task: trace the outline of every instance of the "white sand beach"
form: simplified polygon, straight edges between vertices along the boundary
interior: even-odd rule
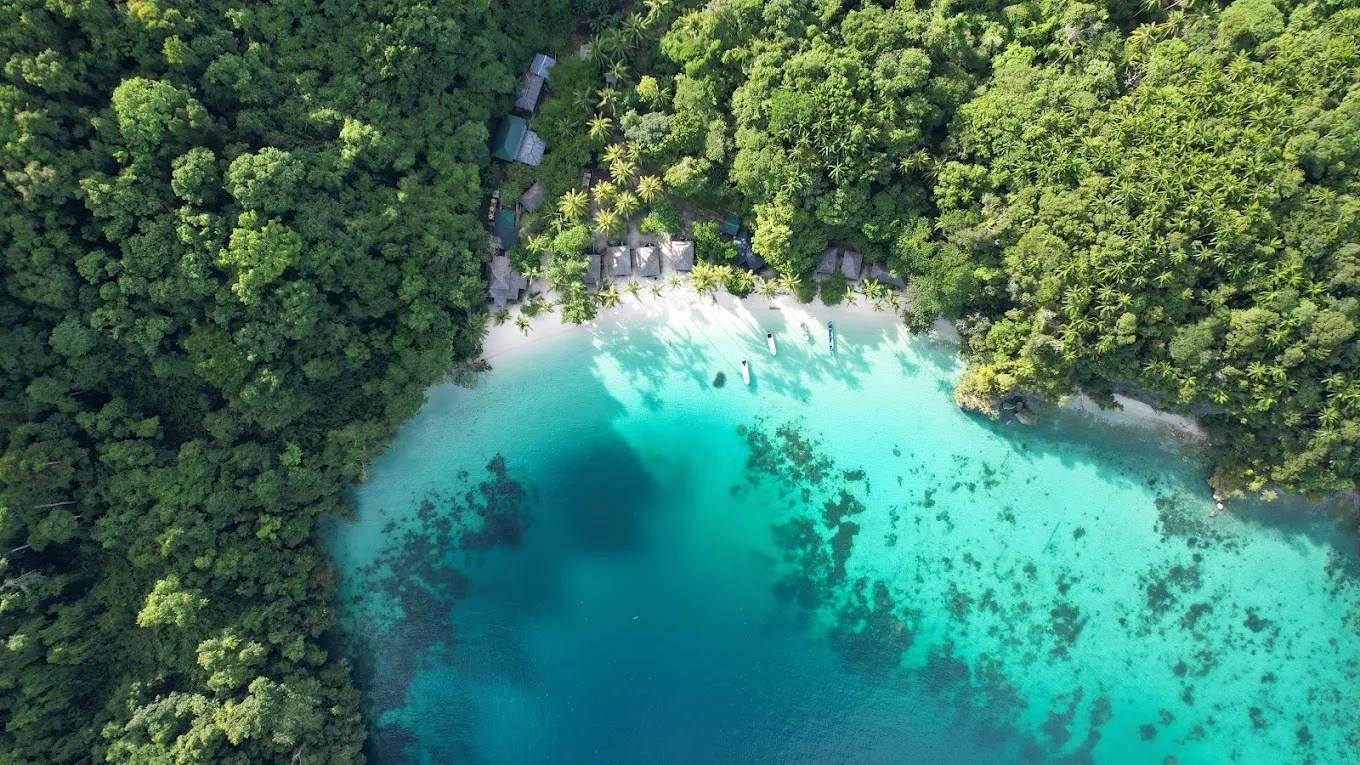
[[[788,294],[767,298],[754,293],[744,298],[738,298],[720,289],[711,295],[699,295],[685,283],[679,286],[668,286],[665,280],[641,280],[644,289],[635,297],[624,293],[627,279],[617,279],[614,283],[620,294],[619,304],[612,308],[600,308],[596,319],[581,325],[565,324],[556,310],[528,318],[528,332],[523,331],[515,321],[522,305],[512,307],[509,320],[491,327],[483,345],[483,358],[494,365],[496,358],[576,332],[594,332],[606,327],[640,318],[665,318],[667,323],[677,328],[687,326],[699,315],[731,326],[764,327],[782,322],[791,330],[800,323],[806,323],[815,336],[823,337],[825,322],[851,317],[881,320],[885,326],[899,322],[898,318],[892,311],[875,311],[861,295],[855,305],[826,306],[818,299],[804,305]],[[1204,439],[1207,435],[1194,420],[1177,414],[1160,411],[1141,401],[1116,394],[1115,399],[1122,408],[1102,409],[1086,394],[1071,397],[1060,405],[1064,409],[1089,413],[1115,425],[1164,429],[1186,438]],[[932,335],[940,341],[955,344],[960,342],[959,332],[952,322],[940,318],[935,323]],[[652,284],[662,284],[663,294],[656,297],[649,292]],[[772,312],[779,312],[779,321],[771,322]],[[542,283],[534,285],[542,292],[547,285]],[[755,347],[752,352],[761,352],[763,348]]]

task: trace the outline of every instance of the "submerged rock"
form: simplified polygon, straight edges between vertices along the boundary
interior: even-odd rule
[[[722,372],[718,372],[715,377],[712,384],[716,388],[720,388],[724,386],[726,381],[725,373]]]

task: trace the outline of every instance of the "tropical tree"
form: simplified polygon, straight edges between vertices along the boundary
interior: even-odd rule
[[[532,326],[529,318],[522,314],[516,315],[515,323],[516,327],[525,335],[528,334]]]
[[[661,196],[664,190],[663,183],[660,178],[654,175],[643,175],[638,180],[636,191],[639,198],[650,204]]]
[[[618,290],[615,284],[611,282],[600,289],[597,295],[597,300],[600,305],[605,308],[613,308],[618,305],[620,298]]]
[[[599,144],[604,144],[611,138],[613,130],[613,120],[609,117],[602,114],[597,114],[588,122],[588,134],[590,138]]]
[[[761,279],[757,288],[757,292],[763,297],[771,299],[777,296],[780,290],[780,285],[777,279]]]
[[[602,207],[611,207],[619,191],[619,187],[614,183],[610,181],[600,181],[593,185],[592,192],[596,202]]]
[[[663,285],[660,283],[655,283],[650,286],[650,292],[653,297],[658,298],[662,297],[663,291]]]
[[[624,220],[614,211],[607,208],[599,210],[595,215],[592,226],[594,231],[611,241],[617,240],[624,232]]]
[[[625,191],[618,194],[614,202],[613,208],[620,218],[627,219],[637,212],[641,204],[637,196],[630,192]]]
[[[596,91],[597,101],[597,106],[602,110],[613,114],[617,104],[618,92],[612,87],[607,86]]]
[[[558,211],[564,220],[574,223],[583,220],[588,208],[588,199],[585,193],[579,190],[572,190],[565,192],[558,200]]]

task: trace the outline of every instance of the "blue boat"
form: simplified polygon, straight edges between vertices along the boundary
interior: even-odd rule
[[[829,349],[832,354],[835,354],[836,350],[836,342],[834,329],[834,325],[830,322],[828,322],[828,333]]]

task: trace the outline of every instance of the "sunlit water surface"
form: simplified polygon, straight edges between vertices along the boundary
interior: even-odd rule
[[[1245,504],[1214,519],[1196,449],[1152,430],[1115,428],[1080,412],[1049,416],[1036,428],[990,421],[958,411],[950,394],[960,366],[951,349],[871,318],[838,323],[839,354],[829,355],[822,325],[808,343],[775,312],[744,321],[716,312],[667,325],[654,320],[572,334],[500,357],[478,389],[438,388],[356,493],[357,519],[324,529],[342,578],[341,624],[375,727],[370,752],[381,763],[1011,762],[1271,763],[1356,761],[1360,633],[1355,536],[1306,503]],[[735,360],[750,356],[754,381],[744,387]],[[779,356],[764,352],[764,329],[778,331]]]

